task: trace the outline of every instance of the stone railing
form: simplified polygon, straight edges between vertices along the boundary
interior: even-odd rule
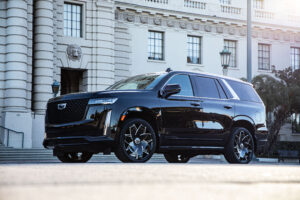
[[[230,6],[221,5],[221,12],[225,13],[234,14],[241,14],[241,8],[234,7]]]
[[[276,15],[272,12],[261,10],[255,10],[255,14],[254,12],[256,18],[267,19],[274,19],[274,15]]]
[[[168,0],[145,0],[145,2],[153,3],[162,4],[168,4]]]
[[[184,0],[184,7],[192,8],[201,9],[206,9],[206,3],[192,0]]]

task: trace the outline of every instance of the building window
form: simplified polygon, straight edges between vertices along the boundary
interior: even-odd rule
[[[258,69],[261,70],[270,70],[270,45],[266,44],[258,44]]]
[[[225,4],[230,5],[231,4],[231,0],[220,0],[221,5],[222,4]]]
[[[264,7],[264,0],[253,0],[253,7],[257,9],[263,9]]]
[[[291,47],[291,53],[290,57],[291,61],[290,60],[291,66],[293,70],[300,69],[300,48],[298,47],[299,48],[293,47]]]
[[[193,36],[188,36],[188,49],[187,62],[190,63],[197,64],[201,64],[201,37]]]
[[[153,60],[163,60],[164,58],[163,49],[164,51],[164,40],[163,36],[164,36],[163,32],[151,31],[149,31],[148,36],[148,59]]]
[[[82,5],[68,3],[64,3],[64,34],[65,36],[78,37],[82,37]]]
[[[224,48],[228,50],[231,54],[230,56],[230,60],[229,67],[235,68],[237,67],[236,56],[237,50],[236,52],[237,48],[237,41],[229,40],[224,40]]]

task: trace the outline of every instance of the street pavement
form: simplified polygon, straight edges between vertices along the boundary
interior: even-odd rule
[[[82,164],[65,164],[51,161],[47,162],[9,162],[0,164],[0,200],[22,199],[29,200],[54,199],[52,200],[69,199],[90,199],[105,200],[116,199],[121,200],[126,199],[153,200],[162,199],[166,200],[215,199],[221,200],[232,199],[249,199],[254,200],[259,199],[263,200],[268,199],[300,200],[300,165],[296,163],[254,162],[248,165],[236,165],[228,164],[222,160],[210,159],[200,157],[196,157],[186,164],[170,164],[165,162],[162,157],[156,155],[150,162],[143,164],[125,164],[121,163],[113,156],[103,157],[103,160],[91,160],[91,162]]]

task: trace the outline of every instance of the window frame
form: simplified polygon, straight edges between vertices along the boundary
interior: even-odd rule
[[[227,48],[228,51],[231,52],[230,59],[230,63],[229,67],[233,69],[237,69],[238,67],[237,57],[238,57],[237,51],[238,47],[238,40],[226,39],[224,39],[223,44],[224,42],[224,48]],[[229,50],[233,48],[231,47],[229,47],[230,45],[227,47],[225,44],[227,42],[231,43],[229,42],[231,42],[235,44],[235,50],[234,59],[235,57],[234,62],[235,60],[234,65],[235,66],[231,66],[232,57],[233,55],[231,50]]]
[[[147,45],[147,59],[151,61],[164,61],[165,59],[165,32],[161,31],[153,30],[148,30]],[[151,32],[156,33],[160,33],[161,35],[161,59],[155,59],[155,56],[154,57],[150,57],[150,54],[153,53],[154,55],[157,53],[155,52],[156,46],[155,46],[157,38],[151,38],[150,35]],[[151,44],[150,39],[154,39],[154,47],[153,45],[154,50],[155,51],[151,52]],[[150,46],[150,50],[149,52],[149,48]]]
[[[187,64],[203,65],[201,64],[203,64],[202,57],[202,45],[203,47],[202,42],[203,44],[202,40],[202,36],[192,35],[187,35],[187,57],[186,55],[187,60]],[[190,62],[188,61],[189,55],[189,51],[191,50],[192,51],[192,55],[193,55],[194,47],[197,43],[192,43],[194,42],[190,43],[189,40],[189,38],[192,38],[192,40],[195,38],[199,39],[198,48],[199,63],[195,63],[191,62],[192,60]],[[192,47],[190,50],[190,44]]]
[[[258,64],[258,70],[266,71],[270,71],[271,69],[271,44],[262,43],[258,43],[258,49],[257,47],[258,56],[257,54]],[[261,64],[264,65],[264,59],[266,59],[266,57],[264,57],[264,53],[267,52],[268,52],[269,55],[268,60],[268,68],[265,68],[261,67]],[[266,46],[268,47],[268,51],[264,51],[264,48],[262,48],[262,50],[260,50],[259,46],[262,45],[263,47]],[[262,51],[262,57],[260,57],[260,52],[261,51]],[[260,58],[262,59],[262,62],[260,62]]]
[[[82,2],[68,1],[64,1],[63,4],[63,23],[65,23],[65,10],[64,8],[66,4],[69,5],[71,5],[71,10],[72,8],[72,6],[80,6],[80,33],[79,37],[77,36],[73,36],[72,33],[72,31],[77,30],[71,28],[71,34],[71,35],[66,35],[65,32],[65,24],[63,27],[63,36],[66,37],[79,38],[84,38],[85,36],[85,4]],[[72,28],[73,23],[72,24],[73,20],[72,11],[71,12],[71,26]]]
[[[175,94],[170,96],[171,97],[184,97],[189,98],[193,98],[197,97],[195,95],[195,86],[193,82],[192,78],[190,74],[182,73],[179,73],[171,75],[168,79],[167,77],[167,79],[164,83],[162,87],[161,86],[160,90],[164,89],[164,88],[173,77],[177,75],[184,75],[188,76],[191,84],[193,95],[194,96],[187,96]]]
[[[294,70],[300,69],[300,47],[292,46],[290,48],[290,65],[293,71]],[[294,53],[296,49],[298,50],[298,54],[296,54]],[[296,56],[298,56],[298,60],[297,61]],[[295,62],[298,61],[297,63]],[[294,55],[294,59],[293,57]],[[294,62],[294,66],[293,64]],[[297,67],[299,68],[296,68]]]
[[[221,84],[220,85],[222,88],[227,98],[226,99],[222,98],[221,97],[220,93],[218,89],[217,82],[218,84],[218,78],[214,77],[207,76],[203,75],[193,75],[191,76],[192,80],[192,82],[194,89],[195,87],[194,95],[196,98],[203,99],[220,100],[228,100],[228,96],[226,92]],[[201,97],[197,95],[199,95],[198,91],[199,89],[197,85],[196,79],[197,77],[204,78],[208,78],[213,80],[215,84],[216,89],[218,93],[219,98],[209,97]]]

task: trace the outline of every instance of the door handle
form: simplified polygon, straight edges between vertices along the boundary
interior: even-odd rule
[[[228,105],[225,105],[224,108],[228,109],[232,109],[232,106]]]
[[[200,106],[202,104],[198,103],[191,103],[192,106]]]

